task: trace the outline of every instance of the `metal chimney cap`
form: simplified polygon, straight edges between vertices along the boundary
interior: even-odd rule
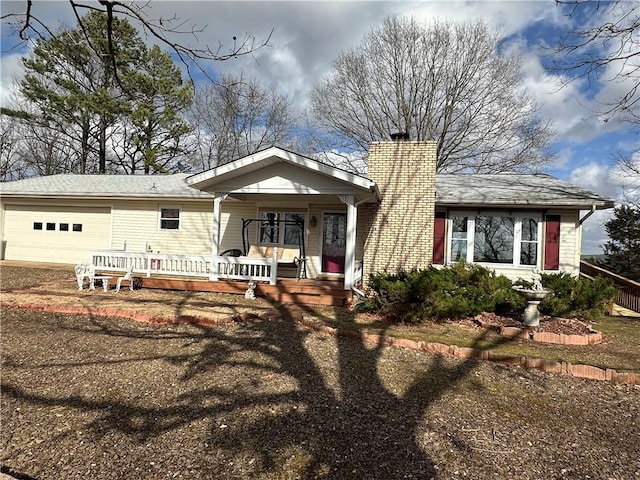
[[[410,134],[407,132],[394,132],[396,133],[391,133],[391,139],[394,141],[408,141],[410,138]]]

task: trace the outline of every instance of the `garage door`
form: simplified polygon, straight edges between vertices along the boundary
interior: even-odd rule
[[[86,207],[6,205],[3,237],[4,243],[4,257],[8,260],[17,260],[62,263],[88,262],[90,250],[110,248],[110,208]]]

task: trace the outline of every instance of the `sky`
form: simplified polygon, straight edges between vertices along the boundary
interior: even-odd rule
[[[586,15],[568,15],[568,9],[556,6],[554,0],[468,1],[349,1],[335,2],[321,1],[249,2],[183,1],[179,2],[152,0],[147,11],[150,17],[168,19],[179,16],[187,30],[192,25],[202,30],[195,35],[185,34],[180,37],[181,42],[196,45],[208,45],[224,54],[233,45],[233,39],[254,38],[256,46],[268,39],[268,46],[259,49],[251,55],[208,64],[211,75],[243,72],[246,77],[255,77],[266,87],[288,96],[300,113],[307,108],[311,89],[329,69],[341,52],[358,45],[366,33],[380,25],[388,15],[411,16],[419,20],[485,21],[503,33],[505,47],[520,50],[523,59],[522,70],[525,85],[536,98],[543,116],[553,121],[557,135],[551,149],[556,157],[546,172],[614,199],[621,199],[623,184],[640,180],[621,176],[614,157],[617,152],[640,161],[640,137],[616,118],[604,118],[595,113],[603,102],[615,97],[624,85],[615,82],[576,80],[565,87],[561,86],[561,78],[547,69],[550,59],[542,47],[554,45],[563,33],[607,18],[610,13],[606,3]],[[3,25],[0,64],[0,103],[5,104],[15,81],[23,76],[19,59],[28,52],[27,47],[16,48],[16,37]],[[55,30],[59,25],[76,26],[75,17],[67,1],[33,1],[32,13]],[[612,215],[610,211],[594,213],[584,224],[582,254],[601,253],[601,246],[607,239],[603,224]],[[0,3],[2,14],[25,11],[26,1],[4,1]]]

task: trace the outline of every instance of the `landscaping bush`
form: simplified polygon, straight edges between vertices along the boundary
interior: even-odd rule
[[[458,319],[479,314],[484,311],[491,311],[505,313],[524,308],[524,300],[511,289],[511,280],[484,267],[460,262],[448,267],[423,269],[407,271],[401,270],[395,274],[383,273],[375,274],[370,277],[370,285],[375,294],[372,300],[372,309],[385,315],[391,320],[415,323],[425,319]]]
[[[471,265],[461,262],[444,268],[431,268],[410,271],[400,270],[396,274],[380,273],[370,276],[370,287],[374,293],[370,302],[370,309],[386,316],[390,321],[417,323],[425,319],[439,320],[448,319],[454,320],[476,315],[482,312],[493,312],[503,315],[523,311],[527,302],[512,289],[512,282],[507,278],[479,265]],[[539,309],[542,314],[559,317],[578,316],[592,318],[606,312],[613,302],[617,291],[609,280],[601,278],[592,280],[577,278],[565,273],[557,274],[542,274],[541,285],[554,292],[540,303]],[[521,280],[515,283],[530,287],[532,283]]]
[[[617,290],[609,279],[598,277],[592,280],[574,277],[566,273],[559,274],[542,274],[541,282],[543,287],[553,291],[553,295],[546,298],[539,304],[539,309],[542,314],[559,317],[574,316],[582,316],[588,318],[593,318],[603,314],[609,310],[617,294]]]

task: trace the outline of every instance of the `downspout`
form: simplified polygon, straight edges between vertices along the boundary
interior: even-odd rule
[[[579,224],[580,226],[596,211],[596,205],[592,205],[591,210],[587,213],[579,220]]]
[[[367,297],[367,294],[363,291],[354,286],[351,287],[353,288],[351,288],[353,292],[362,297],[365,298]]]

